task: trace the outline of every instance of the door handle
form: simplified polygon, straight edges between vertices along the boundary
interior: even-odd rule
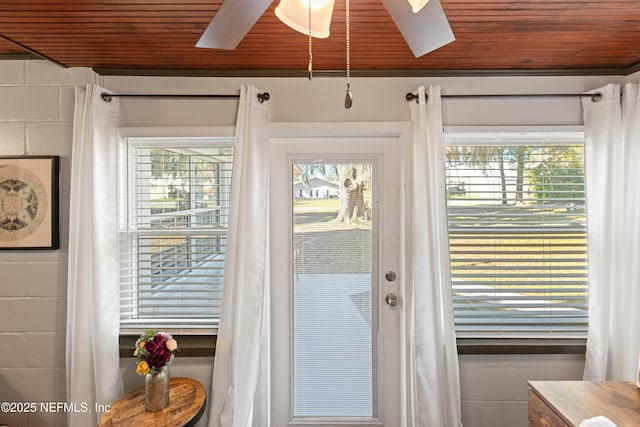
[[[398,301],[398,300],[395,294],[391,293],[388,293],[385,297],[385,301],[390,307],[394,307],[397,305]]]

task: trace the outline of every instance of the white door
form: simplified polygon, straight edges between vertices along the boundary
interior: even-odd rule
[[[299,135],[273,139],[271,187],[270,191],[272,226],[271,305],[271,385],[270,402],[272,427],[297,426],[377,426],[398,427],[403,426],[401,377],[403,351],[400,344],[401,295],[403,282],[399,255],[402,179],[399,163],[403,138],[403,133],[338,136],[327,133],[324,137]]]

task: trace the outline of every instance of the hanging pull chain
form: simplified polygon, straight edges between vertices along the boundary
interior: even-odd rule
[[[308,78],[310,82],[313,76],[312,53],[312,37],[311,33],[312,15],[312,0],[309,0],[308,9],[308,27],[309,31],[308,38],[308,54],[309,58],[308,69]]]
[[[352,96],[350,88],[350,9],[349,0],[346,0],[346,64],[346,71],[347,89],[345,97],[345,109],[350,109],[352,106]]]

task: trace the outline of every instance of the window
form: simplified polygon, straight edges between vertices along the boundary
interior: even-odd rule
[[[217,325],[221,309],[224,260],[226,241],[233,154],[233,139],[227,138],[123,138],[121,142],[120,205],[120,244],[121,328],[139,328],[148,326],[181,327],[211,327]]]
[[[581,337],[586,335],[588,320],[587,287],[587,248],[584,169],[584,146],[582,132],[534,133],[451,132],[446,135],[446,188],[451,272],[456,330],[459,337]]]

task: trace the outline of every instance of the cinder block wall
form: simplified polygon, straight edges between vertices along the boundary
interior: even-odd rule
[[[15,403],[9,412],[0,410],[0,423],[11,427],[36,426],[66,426],[65,413],[42,413],[39,402],[65,402],[65,376],[64,369],[65,345],[69,199],[73,112],[75,84],[94,83],[97,76],[89,69],[64,69],[44,61],[13,61],[0,61],[0,156],[27,155],[57,155],[61,157],[60,192],[60,226],[61,250],[0,251],[0,402]],[[38,404],[36,412],[18,403]]]
[[[0,251],[0,402],[28,403],[65,402],[64,359],[65,340],[69,197],[74,89],[74,85],[100,82],[113,91],[166,92],[169,86],[176,92],[225,93],[238,89],[240,83],[252,83],[272,94],[274,122],[408,120],[408,110],[402,95],[422,84],[440,84],[449,93],[469,93],[481,86],[486,93],[541,91],[545,93],[586,91],[613,81],[624,82],[625,77],[599,76],[575,77],[417,78],[357,79],[361,109],[346,111],[334,102],[344,96],[344,84],[334,79],[320,79],[312,86],[302,79],[261,79],[113,77],[99,77],[89,69],[64,69],[44,61],[6,61],[0,61],[0,155],[59,155],[61,159],[61,249],[53,251]],[[580,379],[584,360],[581,355],[462,355],[460,360],[463,420],[465,427],[526,427],[527,411],[526,381],[532,379]],[[497,125],[580,124],[581,108],[564,100],[541,103],[512,100],[508,102],[472,101],[445,105],[444,117],[446,125]],[[129,101],[122,107],[121,126],[194,126],[228,124],[234,115],[204,108],[200,102],[155,102],[140,109],[137,101]],[[39,407],[35,413],[8,413],[0,411],[0,423],[13,427],[66,426],[65,413],[43,413]],[[172,369],[172,374],[197,378],[209,389],[213,361],[203,358],[178,358]],[[135,375],[131,358],[122,359],[123,379],[127,390],[140,385],[141,379]],[[376,105],[378,96],[393,103],[382,108]],[[203,116],[216,123],[199,123]],[[307,99],[309,108],[299,108]]]

